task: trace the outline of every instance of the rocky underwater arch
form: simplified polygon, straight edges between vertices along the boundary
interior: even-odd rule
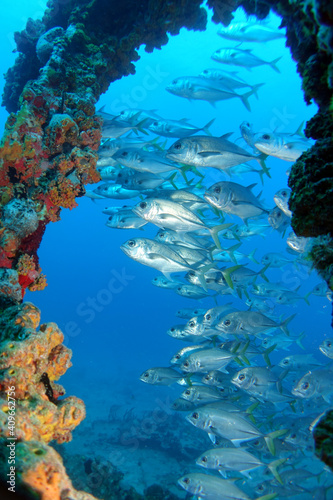
[[[100,180],[96,171],[97,153],[101,138],[102,119],[96,114],[95,105],[100,95],[107,90],[111,82],[136,71],[133,63],[138,59],[137,48],[145,43],[147,53],[168,43],[167,33],[176,35],[182,27],[197,30],[205,30],[207,17],[200,0],[151,0],[119,2],[104,0],[49,0],[42,21],[28,20],[25,30],[14,35],[19,55],[13,68],[8,69],[2,103],[10,113],[0,145],[0,196],[1,202],[0,243],[0,478],[4,486],[4,496],[8,487],[8,444],[15,441],[16,467],[16,492],[22,492],[25,498],[58,499],[90,499],[92,495],[74,490],[59,456],[49,444],[53,440],[62,443],[71,439],[71,432],[85,417],[84,402],[74,397],[60,398],[66,391],[56,382],[71,365],[71,351],[63,345],[63,334],[54,322],[39,326],[40,312],[33,304],[22,302],[26,290],[40,290],[46,286],[46,278],[41,272],[37,252],[47,224],[60,220],[61,207],[72,208],[76,206],[75,198],[85,194],[85,185]],[[315,101],[319,108],[318,112],[307,124],[305,134],[318,142],[292,166],[289,184],[292,189],[290,208],[293,212],[292,225],[297,235],[317,238],[311,252],[315,267],[333,290],[333,142],[333,15],[329,3],[322,0],[303,1],[207,0],[214,13],[213,21],[227,25],[232,20],[232,12],[241,6],[249,13],[263,20],[272,8],[282,19],[282,26],[287,27],[287,42],[303,81],[303,89],[306,102]],[[332,414],[315,429],[318,445],[318,453],[332,468],[333,464]],[[16,400],[15,408],[10,398],[13,392]]]

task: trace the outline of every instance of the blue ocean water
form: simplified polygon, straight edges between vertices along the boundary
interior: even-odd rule
[[[216,304],[211,297],[196,301],[180,297],[171,291],[154,287],[150,282],[158,273],[131,260],[120,251],[120,245],[133,236],[155,237],[156,229],[151,223],[142,231],[111,229],[105,226],[107,218],[101,211],[107,206],[119,206],[122,202],[107,200],[93,201],[85,197],[77,200],[79,206],[73,211],[62,209],[61,222],[48,224],[39,252],[40,264],[47,277],[48,286],[43,292],[27,293],[25,299],[41,308],[43,322],[52,321],[57,323],[65,335],[65,344],[73,350],[73,366],[61,380],[68,393],[82,397],[87,405],[87,421],[105,417],[111,406],[122,400],[120,392],[138,411],[143,408],[153,411],[156,406],[156,398],[176,397],[181,390],[148,386],[137,380],[145,369],[155,366],[168,366],[170,358],[184,344],[169,337],[166,332],[171,326],[181,322],[174,314],[178,309],[189,307],[211,308]],[[304,102],[301,87],[301,81],[284,39],[255,45],[255,53],[263,59],[270,61],[283,56],[278,63],[280,74],[267,65],[249,71],[240,68],[239,74],[251,84],[265,83],[259,90],[259,99],[250,97],[251,112],[247,111],[239,99],[218,102],[215,107],[204,101],[190,102],[167,92],[165,88],[174,78],[199,74],[204,68],[219,67],[210,57],[217,48],[238,45],[218,37],[216,25],[210,21],[205,32],[190,32],[184,29],[165,46],[151,54],[145,53],[143,46],[139,50],[140,59],[136,64],[136,74],[113,83],[97,105],[107,112],[116,114],[127,108],[153,109],[163,117],[176,120],[188,118],[191,123],[201,127],[215,117],[211,131],[216,137],[232,131],[233,142],[240,137],[239,126],[245,120],[252,123],[255,130],[277,130],[281,132],[295,132],[301,123],[312,117],[317,109],[315,105],[307,106]],[[296,307],[278,307],[275,312],[284,315],[298,314],[289,327],[293,335],[305,333],[303,342],[306,352],[311,352],[324,363],[327,361],[317,348],[325,337],[330,337],[331,306],[328,299],[310,295],[310,307],[303,301],[298,302]],[[0,22],[2,57],[0,61],[2,75],[14,62],[13,32],[23,28],[28,17],[38,18],[45,8],[46,1],[25,2],[17,0],[11,2],[5,1]],[[263,190],[262,198],[266,206],[274,208],[273,196],[277,190],[287,186],[287,171],[292,164],[270,156],[267,161],[272,178],[266,178],[263,188],[257,174],[244,174],[242,179],[232,179],[246,186],[256,182],[255,195]],[[298,294],[305,295],[321,280],[314,271],[309,276],[304,267],[297,268],[290,265],[283,269],[270,269],[266,272],[271,282],[280,282],[293,289],[300,287]],[[272,230],[265,233],[265,238],[256,235],[242,245],[241,251],[249,252],[256,248],[256,258],[260,260],[265,253],[275,251],[287,256],[285,239]],[[205,172],[205,184],[209,185],[229,178],[215,170]],[[277,362],[288,353],[277,348],[271,355],[272,363]],[[3,107],[0,111],[0,127],[2,132],[7,115]],[[237,298],[230,298],[237,308],[244,309],[244,304]],[[271,15],[270,26],[277,27],[280,19]],[[243,11],[237,11],[236,20],[246,20]],[[229,297],[216,299],[219,304],[230,302]],[[303,353],[298,346],[293,346],[289,352]],[[104,453],[97,446],[94,454]],[[251,268],[258,270],[262,267],[250,264]],[[236,217],[231,217],[232,222],[240,222]]]

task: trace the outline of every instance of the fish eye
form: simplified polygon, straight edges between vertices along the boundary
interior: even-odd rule
[[[147,372],[145,372],[143,376],[144,377],[146,378],[149,377],[149,373]]]
[[[225,326],[230,326],[231,322],[230,320],[225,320],[224,323]]]
[[[136,244],[137,243],[133,240],[129,240],[128,242],[128,246],[133,248]]]
[[[234,58],[236,55],[235,53],[231,53],[230,57]]]
[[[206,315],[205,319],[209,321],[211,318],[211,314],[207,314],[209,315]]]
[[[174,149],[178,150],[181,149],[181,144],[182,143],[178,142],[174,144]]]
[[[199,418],[199,416],[197,412],[196,412],[192,414],[192,416],[195,420]]]
[[[185,393],[185,395],[190,395],[191,393],[191,391],[190,390],[186,390]]]
[[[294,433],[289,437],[294,440],[295,438],[296,440],[296,434]]]
[[[141,202],[139,205],[140,208],[145,209],[147,207],[147,203],[145,202]]]
[[[175,330],[175,328],[173,327],[169,330],[172,332],[176,331]]]
[[[156,120],[154,123],[153,121],[153,126],[157,127],[158,126],[158,122]]]
[[[284,359],[283,362],[284,365],[288,365],[289,364],[289,360],[288,359]]]
[[[128,182],[128,179],[125,179],[124,184],[128,184],[129,180]]]
[[[238,377],[240,381],[243,381],[245,379],[245,375],[244,374],[240,374],[242,375],[238,375],[240,376]]]
[[[328,346],[330,349],[331,345],[331,342],[327,342],[326,346],[327,344],[327,348]]]
[[[185,364],[183,366],[187,368],[188,366],[189,368],[189,362],[187,361],[183,363]]]
[[[175,355],[174,359],[175,358],[176,359],[180,359],[181,356],[179,354]]]
[[[208,461],[206,456],[202,457],[202,462],[206,463]]]
[[[192,271],[191,271],[187,274],[191,277],[194,277],[195,275],[196,274]]]
[[[276,215],[276,217],[281,217],[282,215],[281,211],[280,213],[279,211]]]
[[[286,191],[282,191],[281,194],[283,197],[287,196],[287,195]]]
[[[195,323],[196,322],[193,321],[189,322],[189,326],[192,327],[196,326],[195,325]]]
[[[173,80],[172,83],[173,84],[177,84],[177,80]]]
[[[257,491],[264,491],[264,486],[263,485],[259,485],[257,489]]]
[[[272,137],[268,134],[263,134],[262,138],[265,140],[268,140]]]
[[[186,478],[182,481],[186,484],[189,484],[190,483],[190,479],[188,478]]]
[[[226,389],[224,387],[220,387],[219,390],[220,393],[224,394]]]
[[[214,192],[218,194],[221,192],[221,187],[217,186],[219,187],[215,187]]]
[[[122,152],[121,156],[124,157],[125,157],[129,154],[127,153],[129,152],[126,151]]]
[[[310,383],[306,382],[304,384],[303,382],[302,389],[307,390],[309,388],[309,384]]]
[[[258,446],[260,443],[260,441],[259,440],[255,440],[253,443],[254,446]]]
[[[177,289],[178,291],[182,291],[180,290],[183,288],[179,287]]]

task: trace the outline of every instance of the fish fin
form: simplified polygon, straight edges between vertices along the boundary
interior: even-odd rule
[[[270,493],[272,494],[263,495],[265,496],[258,497],[255,499],[253,500],[272,500],[276,498],[278,494],[276,493]]]
[[[231,273],[236,270],[242,267],[244,267],[240,265],[239,265],[224,269],[226,270],[222,270],[223,277],[224,277],[229,287],[233,290],[234,288],[234,286],[230,276]]]
[[[246,109],[250,112],[251,112],[251,110],[250,105],[248,100],[250,96],[251,96],[256,92],[253,90],[250,91],[244,94],[235,94],[238,95]]]
[[[214,122],[215,120],[215,118],[214,118],[208,122],[202,129],[202,131],[204,131],[207,135],[212,136],[212,135],[209,129]]]
[[[227,477],[227,475],[225,469],[218,469],[219,474],[220,473],[222,477],[226,479]]]
[[[258,101],[258,95],[257,91],[261,86],[265,85],[265,83],[261,83],[256,85],[255,85],[251,87],[255,96],[257,99]]]
[[[269,268],[270,264],[271,263],[267,263],[259,272],[258,274],[267,282],[269,282],[269,281],[265,274],[264,274],[267,269]]]
[[[255,158],[258,162],[260,165],[264,173],[270,178],[271,178],[271,176],[267,167],[265,163],[265,161],[269,155],[265,154],[266,153],[262,153],[259,155],[255,156]]]
[[[258,183],[254,183],[246,187],[247,189],[251,190],[258,185],[256,184]],[[257,198],[259,198],[260,195],[259,194]]]
[[[216,246],[216,248],[221,249],[221,244],[218,237],[218,233],[227,228],[233,225],[230,223],[227,224],[223,224],[215,226],[211,229],[209,229],[209,231]]]
[[[283,482],[277,470],[277,468],[283,464],[287,461],[287,458],[283,458],[272,462],[266,466],[268,467],[268,468],[274,476],[277,481],[282,485],[283,485]]]
[[[303,132],[304,122],[303,120],[297,129],[292,135],[297,135],[305,139],[306,138]]]
[[[307,304],[308,305],[310,306],[310,302],[309,302],[308,298],[311,294],[312,293],[311,291],[309,292],[303,297],[302,297],[303,299]]]
[[[296,313],[285,319],[280,325],[281,330],[288,336],[290,336],[289,332],[287,328],[288,323],[296,316]]]
[[[265,350],[262,354],[265,361],[268,367],[272,366],[269,358],[269,354],[277,347],[277,344],[273,344],[273,345]]]
[[[283,57],[281,56],[268,63],[271,67],[271,68],[275,70],[276,72],[281,73],[279,69],[276,65],[276,63]]]
[[[220,138],[227,140],[233,135],[233,132],[228,132],[230,133],[226,133],[220,136]]]
[[[212,442],[214,445],[216,442],[216,440],[217,436],[213,433],[208,433],[209,438]]]
[[[281,429],[283,430],[274,431],[264,436],[265,441],[269,450],[272,455],[275,455],[275,450],[274,439],[278,438],[284,435],[290,431],[287,429]]]
[[[248,256],[249,260],[250,260],[256,264],[259,264],[259,262],[255,259],[254,255],[257,249],[254,249]]]
[[[241,241],[240,243],[238,243],[229,248],[227,251],[232,261],[237,265],[238,265],[238,263],[234,255],[234,252],[242,245]]]

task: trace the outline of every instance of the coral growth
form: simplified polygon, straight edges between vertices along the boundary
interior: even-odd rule
[[[315,442],[315,452],[317,456],[333,470],[333,409],[324,415],[314,429],[313,435]]]

